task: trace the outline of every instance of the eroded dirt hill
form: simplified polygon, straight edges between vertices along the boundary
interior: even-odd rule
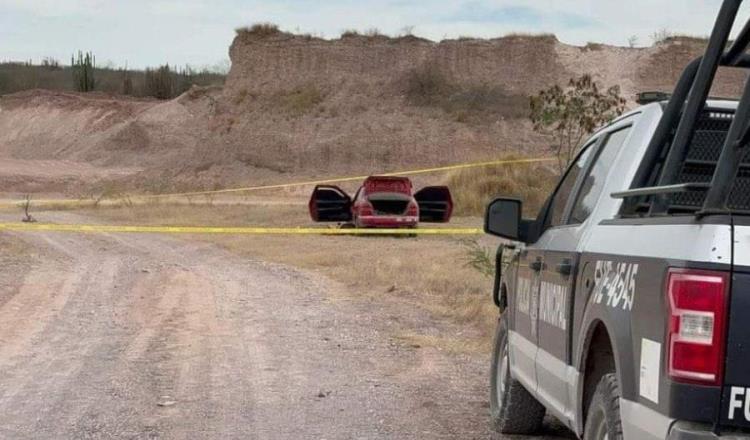
[[[72,191],[114,185],[153,191],[275,181],[304,177],[361,173],[493,158],[511,152],[541,154],[546,140],[534,134],[525,118],[527,97],[552,84],[564,84],[572,77],[590,72],[603,86],[620,85],[624,95],[632,100],[636,92],[646,90],[671,90],[685,64],[703,51],[704,40],[676,38],[649,48],[625,48],[591,44],[583,48],[563,44],[553,37],[508,37],[491,40],[455,40],[436,43],[411,37],[350,36],[331,41],[280,33],[262,35],[240,31],[229,51],[233,65],[224,88],[194,89],[171,102],[149,101],[94,94],[84,95],[39,91],[25,92],[0,98],[0,164],[0,181],[6,191]],[[742,78],[731,73],[723,75],[713,94],[735,96]]]

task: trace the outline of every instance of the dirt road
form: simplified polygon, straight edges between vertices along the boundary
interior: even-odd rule
[[[389,327],[403,320],[423,320],[422,325],[432,325],[430,317],[398,309],[374,299],[345,300],[326,294],[337,287],[327,280],[289,268],[241,258],[210,244],[150,235],[64,235],[53,233],[11,236],[23,241],[23,256],[13,257],[11,249],[2,249],[4,265],[0,277],[0,439],[166,438],[171,439],[377,439],[491,438],[487,421],[486,355],[453,355],[433,349],[399,344],[390,337]]]

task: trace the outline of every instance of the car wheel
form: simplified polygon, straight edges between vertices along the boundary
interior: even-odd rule
[[[588,409],[584,433],[584,440],[622,440],[623,436],[622,425],[620,415],[620,398],[618,381],[615,374],[607,374],[600,380]]]
[[[507,317],[504,313],[499,320],[492,361],[491,378],[490,408],[493,427],[497,431],[504,434],[533,434],[541,427],[545,414],[545,409],[517,380],[513,379],[510,373],[510,364],[508,344]]]

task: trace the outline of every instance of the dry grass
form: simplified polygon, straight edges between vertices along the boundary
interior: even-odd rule
[[[292,202],[285,204],[267,202],[250,202],[246,205],[224,205],[217,201],[207,201],[204,196],[194,196],[195,205],[190,205],[190,200],[186,203],[175,203],[155,201],[144,204],[123,204],[84,208],[81,212],[109,223],[163,226],[273,226],[277,227],[308,226],[313,225],[307,214],[305,205]]]
[[[487,205],[496,197],[513,197],[520,198],[524,203],[524,215],[530,218],[536,216],[548,196],[552,191],[558,179],[557,173],[553,171],[544,163],[500,165],[457,171],[448,176],[446,184],[451,188],[455,202],[455,211],[457,215],[466,216],[483,216]],[[508,156],[508,160],[517,158]]]
[[[405,87],[405,94],[410,104],[418,106],[427,106],[440,108],[459,122],[467,122],[473,119],[486,119],[487,117],[516,119],[525,118],[529,115],[529,96],[508,93],[502,86],[494,84],[460,84],[453,81],[434,64],[427,64],[408,72],[404,79]]]
[[[37,256],[37,251],[17,237],[11,234],[0,232],[0,269],[0,306],[16,294],[21,281],[34,267],[38,261]]]
[[[239,255],[298,267],[323,274],[341,283],[345,288],[336,295],[396,302],[401,306],[425,311],[447,324],[460,326],[467,329],[463,336],[433,335],[434,330],[394,328],[394,337],[406,336],[422,345],[432,345],[448,350],[464,347],[461,351],[487,350],[498,312],[489,298],[492,280],[468,265],[467,248],[457,239],[445,237],[421,237],[299,236],[203,236],[196,239],[214,242]],[[311,224],[304,206],[192,206],[160,204],[155,206],[105,207],[83,211],[89,215],[113,223],[168,225],[234,225],[303,226]],[[476,223],[478,219],[458,219],[459,223]],[[466,339],[474,340],[472,344],[467,343]]]
[[[497,311],[489,298],[492,280],[466,265],[466,249],[457,240],[442,238],[350,237],[261,237],[218,238],[221,244],[234,252],[271,261],[292,265],[322,273],[345,284],[345,294],[360,297],[399,301],[408,306],[426,310],[439,319],[475,329],[478,333],[477,346],[489,347],[488,343],[497,315]]]
[[[459,354],[480,352],[488,350],[488,341],[484,339],[470,338],[465,338],[441,335],[428,335],[410,332],[397,333],[395,339],[405,345],[417,348],[426,346],[431,347],[436,347],[447,352]]]
[[[295,116],[300,116],[307,113],[325,100],[323,94],[319,88],[312,84],[308,84],[281,95],[280,102],[284,109],[289,113]]]
[[[281,33],[280,29],[276,24],[270,23],[256,23],[251,26],[247,27],[240,27],[235,30],[238,36],[250,36],[258,38],[265,38],[277,35]]]
[[[550,33],[546,33],[518,32],[513,32],[505,35],[501,38],[517,38],[540,39],[552,39],[557,40],[556,34]]]
[[[25,259],[31,255],[31,251],[28,245],[18,238],[7,233],[0,232],[0,248],[3,252],[0,252],[0,266],[5,267],[10,262]]]

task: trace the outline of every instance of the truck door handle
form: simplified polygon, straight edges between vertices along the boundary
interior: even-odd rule
[[[541,259],[537,259],[529,264],[529,268],[533,271],[535,272],[539,272],[541,271],[543,267],[543,263]]]
[[[571,275],[572,271],[572,263],[570,259],[566,259],[559,263],[556,267],[556,271],[561,274],[565,276]]]

